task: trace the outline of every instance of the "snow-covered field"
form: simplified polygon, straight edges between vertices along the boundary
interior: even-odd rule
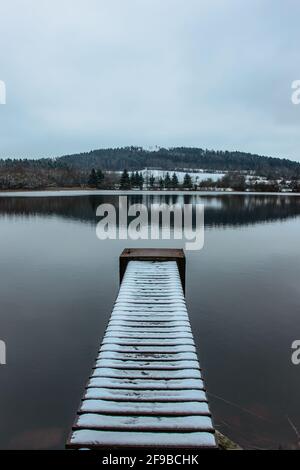
[[[186,171],[169,171],[169,175],[172,176],[174,172],[177,176],[179,183],[182,183],[184,179],[184,176],[187,172],[191,176],[193,183],[199,183],[204,180],[211,179],[215,182],[222,178],[225,173],[208,173],[201,170],[194,171],[188,170]],[[159,170],[155,170],[145,169],[142,171],[144,178],[148,175],[149,178],[152,174],[156,178],[164,177],[168,171]]]
[[[193,183],[199,183],[204,180],[210,179],[215,182],[221,179],[225,174],[225,172],[217,172],[211,173],[204,170],[198,169],[191,172],[191,169],[187,169],[183,171],[166,170],[162,170],[148,169],[146,168],[138,172],[143,174],[144,178],[148,177],[149,179],[152,174],[156,179],[163,178],[168,172],[171,178],[174,172],[177,176],[179,183],[183,182],[185,174],[187,173],[191,176]],[[122,174],[122,171],[117,171],[118,174]],[[131,172],[129,170],[129,175]]]

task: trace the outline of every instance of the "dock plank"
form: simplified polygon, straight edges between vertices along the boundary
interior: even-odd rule
[[[84,429],[121,430],[130,431],[128,430],[145,431],[182,431],[180,432],[203,431],[212,432],[214,429],[211,419],[207,416],[162,417],[150,416],[125,416],[105,415],[89,413],[80,415],[76,424],[76,429],[80,428]]]
[[[120,432],[119,430],[114,432],[103,430],[81,429],[73,432],[68,448],[100,448],[129,447],[150,447],[159,448],[163,447],[172,448],[211,448],[215,447],[215,439],[213,433],[203,432],[195,432],[179,433],[147,432],[143,430],[143,432]]]

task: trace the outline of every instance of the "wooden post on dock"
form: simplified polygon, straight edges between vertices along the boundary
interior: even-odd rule
[[[129,261],[156,261],[161,262],[172,261],[176,261],[181,281],[183,291],[185,292],[185,280],[186,262],[185,255],[183,249],[167,249],[145,248],[129,248],[124,249],[119,259],[120,285],[126,270],[127,265]]]

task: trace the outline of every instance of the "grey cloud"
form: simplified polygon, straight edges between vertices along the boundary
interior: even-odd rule
[[[298,0],[162,0],[26,0],[1,0],[0,44],[0,78],[7,84],[7,104],[0,107],[0,157],[53,156],[106,146],[135,145],[153,146],[189,145],[220,149],[237,149],[300,160],[299,143],[300,108],[290,102],[292,80],[300,79],[299,60],[299,34],[298,22],[300,7]]]

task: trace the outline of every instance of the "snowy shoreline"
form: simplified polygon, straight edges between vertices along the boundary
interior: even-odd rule
[[[230,191],[209,191],[181,190],[109,190],[63,189],[52,189],[54,190],[20,191],[0,191],[0,197],[45,197],[70,196],[75,197],[75,196],[106,195],[181,195],[202,196],[209,197],[238,195],[249,196],[300,196],[300,193],[286,192],[280,192]]]

